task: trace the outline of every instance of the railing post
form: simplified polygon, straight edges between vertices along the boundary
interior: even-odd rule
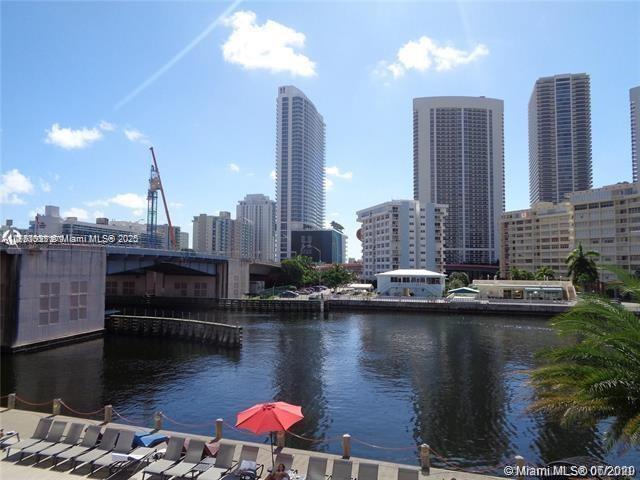
[[[276,441],[276,446],[279,448],[284,448],[285,444],[285,432],[283,431],[279,431],[277,432]]]
[[[112,422],[113,410],[113,409],[112,405],[105,405],[104,410],[104,423],[107,424]]]
[[[516,476],[517,480],[524,480],[525,476],[524,475],[524,467],[525,463],[524,459],[521,455],[517,455],[515,456],[516,468],[517,466]]]
[[[349,459],[350,457],[351,440],[351,436],[348,434],[344,434],[342,439],[343,457],[345,459]]]
[[[218,440],[222,439],[223,435],[223,420],[222,418],[218,418],[217,420],[216,418],[216,440]]]
[[[431,474],[430,473],[430,448],[428,444],[423,443],[420,447],[420,458],[422,471],[427,475]]]
[[[154,426],[156,430],[161,430],[162,428],[162,419],[163,415],[161,411],[157,411],[154,415]]]
[[[12,410],[10,409],[15,409],[16,399],[16,393],[12,393],[8,395],[7,404],[7,409]]]
[[[59,398],[54,398],[53,401],[52,414],[55,415],[60,415],[61,407],[61,399]]]

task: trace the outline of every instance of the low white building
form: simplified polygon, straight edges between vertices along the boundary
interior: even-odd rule
[[[393,296],[438,297],[442,297],[444,289],[446,275],[436,272],[420,269],[400,269],[376,274],[377,284],[377,291],[378,295]]]

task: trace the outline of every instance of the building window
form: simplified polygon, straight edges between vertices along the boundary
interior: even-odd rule
[[[176,282],[175,285],[175,289],[178,294],[183,297],[187,297],[188,293],[187,288],[187,283],[185,282]]]
[[[128,296],[133,296],[135,292],[135,281],[124,281],[122,284],[123,295]]]
[[[59,304],[60,284],[57,282],[44,282],[40,284],[39,309],[39,325],[45,325],[58,323],[59,319]]]
[[[207,284],[204,282],[196,282],[194,285],[194,296],[197,297],[206,297],[207,295]]]
[[[106,292],[105,292],[107,296],[116,296],[118,291],[117,286],[117,282],[115,281],[106,281]]]
[[[69,321],[84,320],[87,318],[87,294],[88,286],[87,281],[72,281],[71,284]]]

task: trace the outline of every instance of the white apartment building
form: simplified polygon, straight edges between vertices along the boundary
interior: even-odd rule
[[[532,272],[543,266],[552,268],[557,276],[566,276],[567,268],[565,262],[566,258],[574,248],[574,240],[573,209],[570,203],[555,204],[548,202],[540,202],[528,209],[506,212],[502,215],[501,228],[502,244],[500,262],[501,274],[502,278],[508,278],[510,270],[514,267]]]
[[[446,263],[457,264],[491,264],[498,261],[500,249],[500,237],[499,233],[500,217],[504,210],[504,194],[503,101],[491,98],[454,96],[450,97],[426,97],[413,99],[413,149],[414,171],[414,198],[424,205],[429,203],[448,205],[445,234]]]
[[[193,250],[201,252],[215,254],[228,257],[249,259],[253,258],[253,227],[249,222],[242,220],[232,220],[230,212],[222,211],[217,216],[201,214],[193,218]]]
[[[276,220],[276,202],[270,199],[268,196],[260,194],[247,194],[244,199],[239,201],[236,210],[236,216],[237,220],[243,220],[253,226],[253,247],[256,259],[266,262],[274,262],[276,258],[275,242]]]
[[[536,81],[529,103],[529,163],[530,201],[531,205],[541,201],[558,203],[563,201],[566,194],[592,188],[591,116],[590,111],[590,77],[584,73],[577,74],[564,74],[541,78]]]
[[[421,269],[439,272],[444,272],[445,248],[445,227],[447,212],[447,206],[428,203],[423,204],[415,200],[392,200],[357,212],[357,219],[362,225],[358,232],[358,236],[362,243],[362,278],[366,280],[374,280],[379,273],[401,269]]]
[[[278,89],[277,106],[276,164],[276,217],[277,221],[276,246],[278,260],[289,258],[292,253],[290,232],[294,230],[320,229],[324,228],[325,205],[325,126],[323,118],[312,103],[302,91],[292,86],[283,86]]]

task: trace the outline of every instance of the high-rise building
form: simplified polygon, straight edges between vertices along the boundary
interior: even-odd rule
[[[414,197],[423,205],[431,203],[448,205],[445,230],[446,264],[492,264],[498,261],[500,246],[499,225],[504,203],[503,100],[480,97],[425,97],[413,99],[413,148],[414,170]]]
[[[362,243],[362,279],[373,280],[378,273],[401,269],[424,269],[439,272],[444,271],[447,206],[425,203],[414,200],[392,200],[357,212],[357,219],[362,225],[358,232],[358,237]]]
[[[198,252],[213,252],[213,230],[214,216],[205,214],[201,214],[194,217],[193,222],[192,249]]]
[[[312,230],[292,230],[291,237],[292,252],[309,257],[315,262],[334,264],[340,264],[345,263],[347,237],[342,230],[331,228],[328,229]]]
[[[634,183],[639,181],[638,172],[638,167],[640,152],[640,86],[631,88],[629,92],[630,102],[631,145],[632,149],[632,178]]]
[[[267,196],[260,194],[248,194],[243,200],[239,201],[236,210],[236,217],[238,221],[243,220],[252,225],[253,235],[253,247],[256,259],[266,262],[275,262],[275,254],[276,206],[275,202]]]
[[[536,81],[529,103],[529,167],[530,201],[532,205],[540,201],[557,203],[563,201],[565,195],[572,192],[590,189],[592,185],[592,162],[590,96],[590,77],[586,74],[567,74],[541,78]]]
[[[291,230],[318,229],[324,228],[325,202],[325,126],[323,118],[302,91],[292,86],[283,86],[278,89],[277,106],[276,176],[277,259],[281,260],[291,256]]]
[[[232,220],[230,212],[222,211],[217,216],[202,214],[193,218],[193,249],[197,251],[235,258],[254,259],[253,246],[253,229],[251,224],[245,220]]]

